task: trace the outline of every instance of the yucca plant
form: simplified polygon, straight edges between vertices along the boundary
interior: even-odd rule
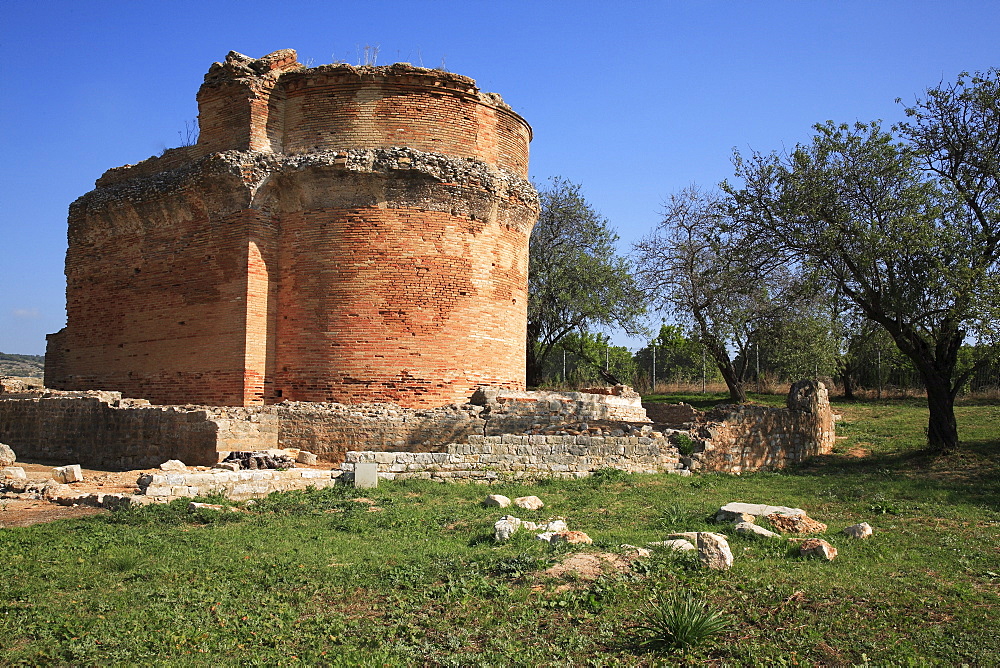
[[[638,628],[643,637],[639,644],[651,649],[684,649],[698,645],[711,638],[728,630],[728,623],[722,614],[712,609],[703,601],[696,599],[690,591],[673,591],[666,594],[660,594],[647,605],[640,613],[643,621]]]

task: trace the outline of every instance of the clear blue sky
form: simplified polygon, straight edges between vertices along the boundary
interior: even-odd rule
[[[557,174],[581,184],[588,199],[618,229],[624,249],[654,226],[664,197],[693,182],[708,187],[731,175],[731,149],[780,150],[806,138],[813,122],[898,119],[902,111],[895,98],[910,100],[924,89],[960,72],[1000,65],[1000,3],[959,1],[631,2],[536,0],[351,2],[161,1],[153,2],[0,0],[0,124],[4,153],[0,169],[0,352],[43,354],[45,335],[65,325],[63,268],[68,204],[89,190],[105,169],[137,162],[180,143],[179,132],[197,113],[195,94],[208,67],[232,49],[256,57],[281,48],[295,48],[304,63],[356,62],[365,45],[379,45],[379,64],[404,61],[473,76],[482,90],[500,93],[534,128],[530,172],[537,182]]]

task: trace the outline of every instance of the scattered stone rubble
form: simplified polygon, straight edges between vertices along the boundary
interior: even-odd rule
[[[235,451],[230,453],[223,459],[223,463],[228,462],[238,463],[240,469],[249,470],[273,469],[292,468],[297,462],[297,456],[292,456],[283,451],[257,451],[251,452]]]
[[[836,557],[838,553],[837,549],[824,540],[814,538],[806,540],[800,544],[800,555],[806,557],[819,557],[831,562]]]
[[[704,567],[715,570],[727,570],[732,567],[734,558],[726,537],[721,534],[709,532],[697,532],[697,548],[699,561]]]
[[[83,481],[83,475],[80,465],[77,464],[53,468],[53,479],[59,483],[66,484]]]
[[[496,542],[503,542],[508,540],[520,529],[533,532],[540,531],[535,538],[548,542],[556,542],[565,538],[564,536],[554,541],[555,537],[561,534],[574,534],[574,538],[578,538],[577,534],[587,535],[582,532],[570,532],[564,518],[551,518],[540,523],[526,521],[511,515],[505,515],[494,523],[494,538]],[[565,542],[574,542],[569,539]]]
[[[514,499],[513,504],[520,508],[530,510],[538,510],[545,506],[540,498],[536,496],[527,496],[525,497],[519,497]]]
[[[496,494],[489,494],[483,502],[483,505],[489,507],[498,507],[505,508],[511,506],[511,501],[507,496]]]
[[[731,525],[733,532],[746,536],[765,539],[782,539],[781,533],[798,534],[814,534],[827,532],[827,525],[810,518],[803,509],[769,505],[734,502],[721,507],[713,517],[717,523]],[[725,535],[720,533],[698,532],[682,532],[668,535],[667,540],[648,543],[647,547],[681,551],[697,550],[700,563],[708,568],[725,570],[731,567],[733,557]],[[835,559],[838,553],[837,549],[826,541],[818,538],[805,538],[789,537],[788,541],[799,546],[799,555],[806,557],[818,557],[828,561]],[[853,538],[862,539],[872,536],[872,527],[866,523],[859,523],[843,529],[843,533]],[[764,517],[780,534],[756,524],[757,517]]]

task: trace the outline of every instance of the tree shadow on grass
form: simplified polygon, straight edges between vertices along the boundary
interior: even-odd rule
[[[945,492],[947,502],[969,504],[1000,512],[1000,438],[966,440],[952,453],[939,455],[923,450],[909,450],[875,453],[862,457],[839,454],[817,456],[785,470],[788,475],[833,478],[841,477],[852,481],[895,478],[904,481],[913,492],[926,492],[931,497],[936,492]]]

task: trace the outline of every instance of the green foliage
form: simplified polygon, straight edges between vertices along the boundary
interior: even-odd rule
[[[541,209],[539,219],[532,231],[529,250],[529,285],[527,334],[528,384],[537,385],[541,380],[545,363],[555,346],[571,333],[582,334],[596,327],[621,327],[631,334],[642,330],[640,318],[645,312],[644,296],[636,286],[629,261],[618,254],[615,244],[618,238],[607,220],[599,215],[581,195],[580,186],[557,177],[550,180],[548,187],[539,189]]]
[[[812,284],[789,270],[793,265],[780,261],[770,247],[732,219],[731,204],[723,195],[691,187],[670,196],[665,206],[663,219],[652,232],[634,245],[637,262],[637,279],[655,305],[689,325],[728,385],[733,402],[747,402],[745,384],[751,368],[749,353],[761,329],[799,310],[798,304],[813,291]]]
[[[907,112],[912,120],[887,131],[878,123],[818,124],[812,142],[798,146],[789,155],[736,154],[737,175],[744,187],[727,189],[739,206],[736,216],[746,230],[787,260],[815,268],[865,317],[883,328],[920,373],[929,397],[928,446],[942,453],[958,445],[953,400],[971,372],[958,371],[959,351],[969,333],[992,341],[1000,321],[1000,167],[1000,72],[992,70],[930,89]]]
[[[702,380],[704,347],[696,337],[685,335],[683,328],[678,325],[661,324],[659,334],[644,347],[635,352],[636,364],[648,378],[652,379],[653,358],[655,349],[656,373],[656,381],[692,382]],[[717,367],[710,357],[705,368],[707,381],[712,382],[722,379]]]
[[[548,384],[565,383],[572,387],[607,384],[608,380],[600,375],[600,370],[605,370],[625,384],[632,385],[638,372],[636,364],[631,352],[626,347],[612,345],[608,336],[602,333],[579,332],[571,332],[560,340],[541,368],[539,382]],[[563,365],[564,353],[566,362],[565,373]]]
[[[679,432],[672,435],[672,440],[677,447],[680,454],[687,456],[691,455],[694,451],[695,444],[692,438],[687,434]]]
[[[640,644],[653,649],[685,649],[699,645],[729,630],[726,618],[718,612],[713,610],[703,601],[696,599],[690,591],[683,590],[660,594],[640,612],[642,620],[639,628],[643,636]]]

